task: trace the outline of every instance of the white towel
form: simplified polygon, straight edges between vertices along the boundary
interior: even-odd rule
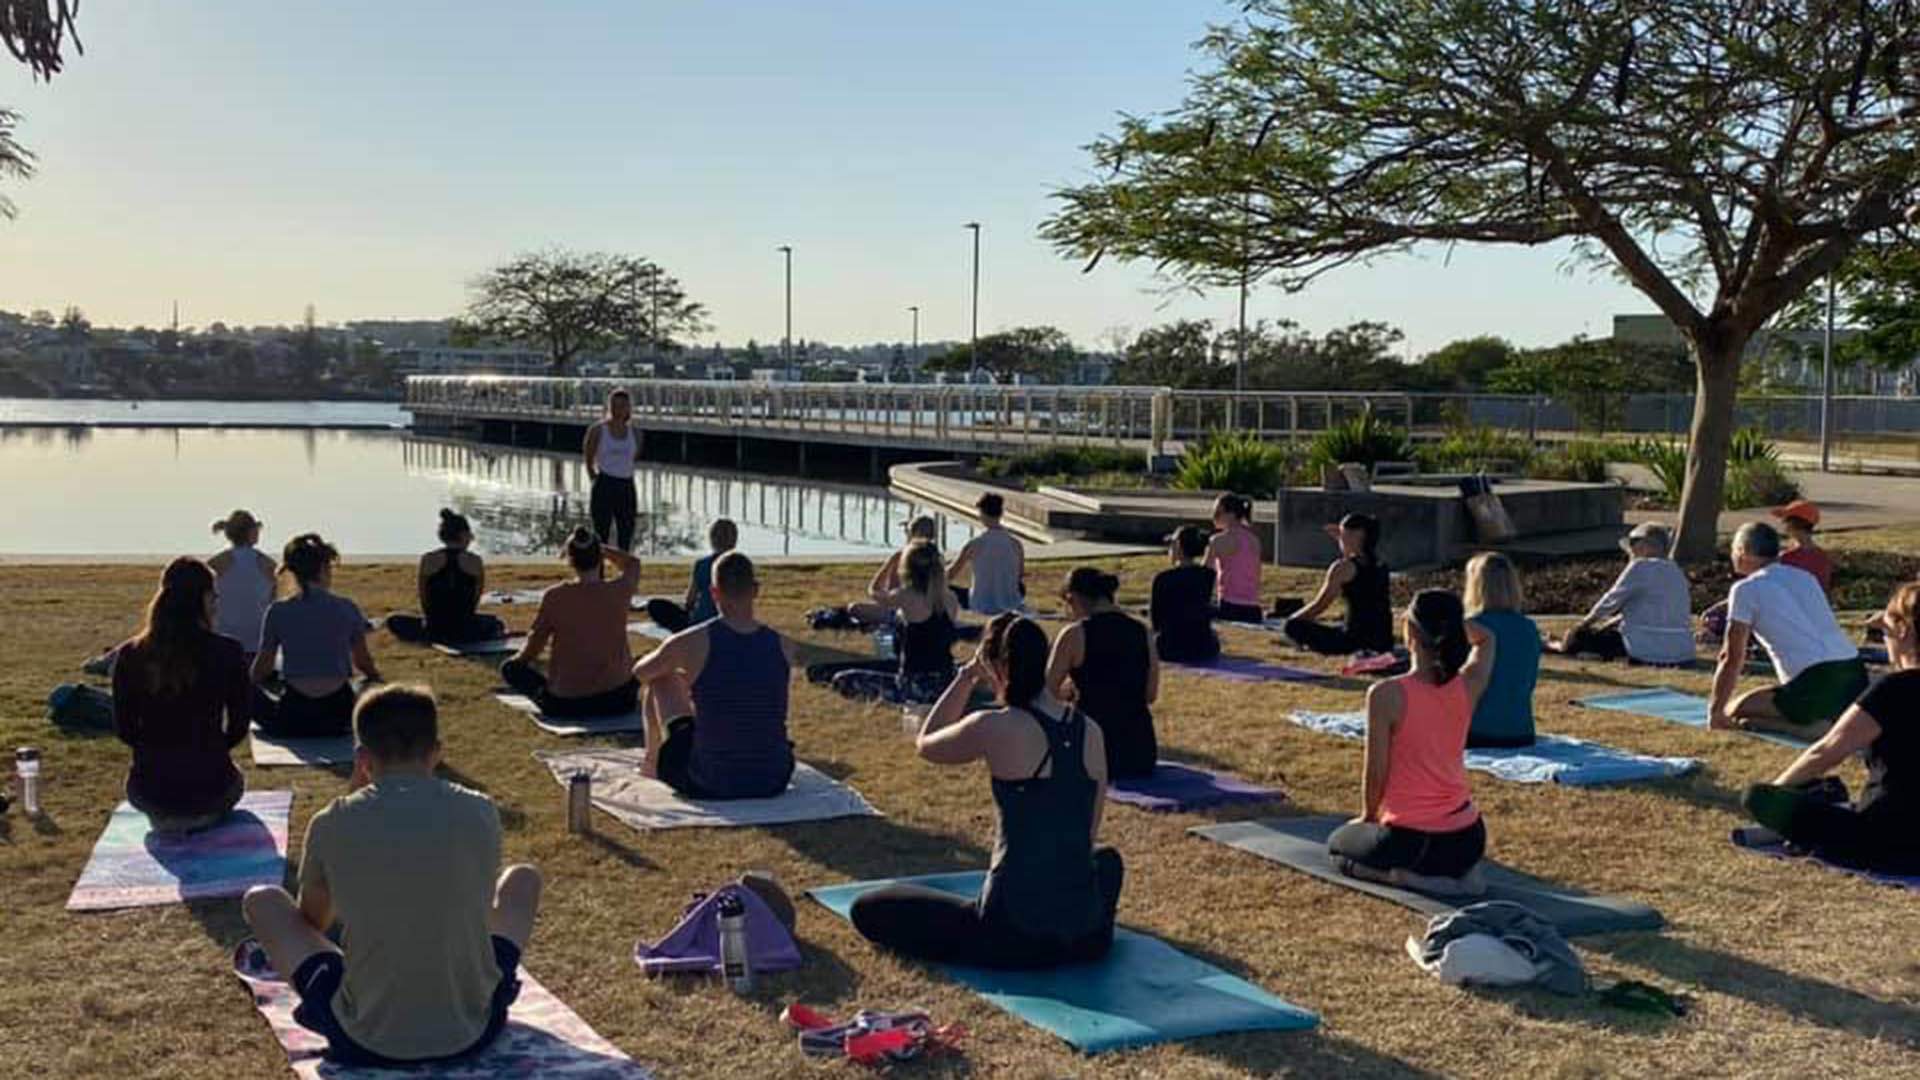
[[[787,791],[773,798],[724,800],[689,800],[677,794],[667,784],[640,774],[645,751],[631,749],[535,753],[563,786],[574,773],[584,771],[592,777],[593,805],[638,830],[686,827],[735,827],[768,825],[856,816],[883,816],[854,789],[837,782],[805,763],[798,763]]]

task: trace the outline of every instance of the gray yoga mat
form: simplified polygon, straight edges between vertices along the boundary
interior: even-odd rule
[[[1477,897],[1441,898],[1341,874],[1331,863],[1325,846],[1331,833],[1348,819],[1331,817],[1272,818],[1192,827],[1188,832],[1306,873],[1316,878],[1384,899],[1427,915],[1440,915],[1482,900],[1506,900],[1522,904],[1550,922],[1566,936],[1638,930],[1657,930],[1665,924],[1661,915],[1652,908],[1631,900],[1590,894],[1533,877],[1488,861],[1485,867],[1488,891]]]

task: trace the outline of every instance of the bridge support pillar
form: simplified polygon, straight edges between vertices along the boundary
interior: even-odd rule
[[[746,442],[744,437],[740,436],[736,436],[736,468],[744,468],[746,456]]]
[[[803,441],[797,443],[797,461],[799,474],[805,477],[807,466],[807,444]]]
[[[880,449],[877,445],[869,448],[869,482],[878,482],[881,478],[881,462]]]
[[[687,433],[683,431],[680,436],[680,459],[684,464],[689,458],[689,437]]]

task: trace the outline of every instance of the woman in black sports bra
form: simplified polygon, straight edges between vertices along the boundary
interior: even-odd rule
[[[477,607],[485,585],[485,570],[481,558],[468,550],[474,534],[466,517],[444,507],[440,512],[439,538],[443,546],[422,556],[418,567],[417,589],[423,615],[399,614],[388,616],[387,627],[398,639],[417,643],[462,644],[506,638],[505,624],[497,617],[478,614]]]
[[[999,823],[992,862],[980,894],[972,899],[912,884],[892,885],[864,894],[851,905],[855,929],[874,943],[922,960],[1001,968],[1039,968],[1100,960],[1111,946],[1117,902],[1124,875],[1122,859],[1114,849],[1094,846],[1106,780],[1105,751],[1100,726],[1055,699],[1044,686],[1048,640],[1036,623],[1008,612],[993,619],[981,650],[953,681],[925,721],[916,741],[921,757],[936,764],[957,765],[986,760]],[[1000,707],[962,715],[974,687],[984,679],[996,689]]]

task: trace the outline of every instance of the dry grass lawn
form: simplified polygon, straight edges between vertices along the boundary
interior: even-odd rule
[[[974,1029],[965,1058],[916,1070],[1015,1076],[1911,1076],[1920,1071],[1920,896],[1738,852],[1726,840],[1742,785],[1783,768],[1790,754],[1765,742],[1570,706],[1583,692],[1664,683],[1704,694],[1708,677],[1551,660],[1538,692],[1539,726],[1645,752],[1703,757],[1706,770],[1689,780],[1588,791],[1475,781],[1498,859],[1541,876],[1652,902],[1671,922],[1665,932],[1579,939],[1579,950],[1596,974],[1650,981],[1694,998],[1691,1016],[1663,1021],[1530,992],[1471,993],[1445,987],[1414,969],[1400,948],[1418,916],[1183,834],[1206,817],[1109,808],[1103,834],[1129,863],[1120,918],[1322,1014],[1317,1033],[1239,1035],[1090,1058],[1000,1013],[936,972],[880,954],[815,905],[800,905],[807,966],[741,999],[710,983],[646,980],[630,959],[633,942],[665,932],[690,894],[749,868],[769,868],[791,887],[983,865],[991,842],[991,807],[982,773],[919,764],[890,709],[850,705],[814,686],[795,687],[793,729],[802,757],[853,784],[890,816],[760,830],[633,832],[602,816],[591,839],[565,833],[562,793],[530,751],[564,745],[489,699],[490,668],[397,644],[382,633],[374,644],[389,679],[431,682],[441,698],[449,774],[499,801],[510,858],[538,863],[550,884],[526,964],[597,1029],[664,1077],[766,1076],[812,1071],[775,1017],[793,999],[836,1011],[917,1004]],[[118,796],[128,754],[113,738],[64,736],[42,720],[48,688],[77,676],[77,661],[131,630],[156,568],[0,567],[0,745],[45,748],[48,816],[36,825],[13,809],[0,825],[0,1075],[74,1077],[273,1077],[287,1074],[282,1055],[227,968],[229,948],[245,934],[234,900],[76,916],[61,906]],[[1283,782],[1300,811],[1352,812],[1361,749],[1287,724],[1291,708],[1358,708],[1362,683],[1241,686],[1172,673],[1157,711],[1165,750],[1260,781]],[[764,614],[820,650],[864,649],[864,638],[801,631],[800,612],[851,595],[869,572],[863,567],[777,568],[769,571]],[[250,787],[295,789],[293,860],[307,817],[346,786],[333,771],[250,768]],[[373,614],[411,603],[408,568],[346,565],[339,587]],[[1233,631],[1231,651],[1304,663],[1267,636]],[[1121,562],[1130,596],[1143,597],[1154,560]],[[648,570],[648,590],[678,595],[683,570]],[[496,573],[495,585],[537,584],[553,576],[520,567]],[[1270,571],[1269,589],[1301,590],[1308,576]]]

